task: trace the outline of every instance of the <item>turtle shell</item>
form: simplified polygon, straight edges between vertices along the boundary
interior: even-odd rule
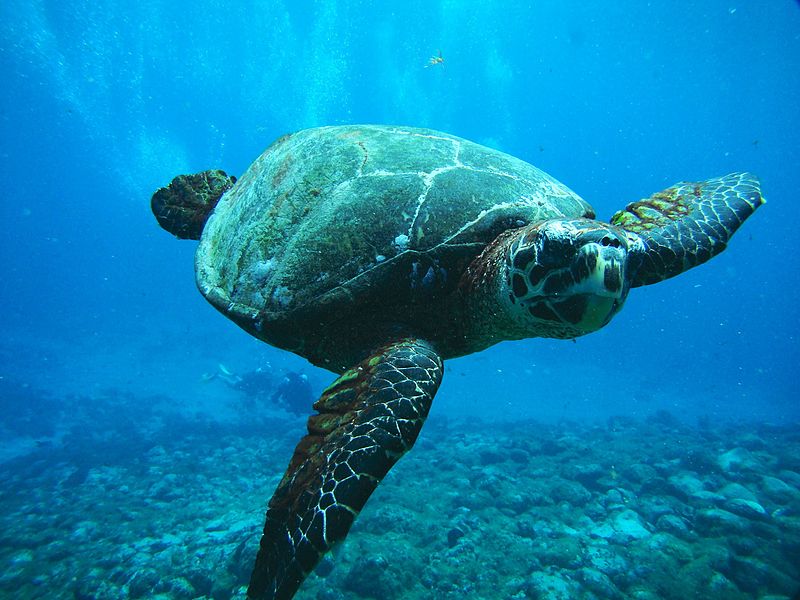
[[[537,168],[501,152],[450,135],[426,129],[383,126],[334,126],[306,130],[277,139],[252,165],[216,206],[204,229],[196,257],[197,287],[216,307],[257,337],[308,356],[303,350],[304,339],[332,324],[358,320],[361,326],[378,327],[375,321],[415,323],[415,305],[430,310],[438,300],[451,294],[467,265],[502,231],[547,218],[593,216],[592,208],[572,191]]]

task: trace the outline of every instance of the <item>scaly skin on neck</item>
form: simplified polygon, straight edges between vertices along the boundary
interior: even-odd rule
[[[459,356],[482,350],[504,340],[516,340],[538,336],[530,327],[520,323],[509,309],[511,304],[508,298],[508,286],[506,282],[508,275],[506,257],[513,242],[521,233],[517,230],[503,233],[476,257],[463,275],[456,295],[457,309],[447,312],[455,319],[449,330],[454,334],[446,341],[453,346],[454,356]]]

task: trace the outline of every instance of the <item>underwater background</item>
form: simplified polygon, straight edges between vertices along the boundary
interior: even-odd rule
[[[547,171],[593,204],[600,219],[679,180],[700,180],[746,169],[759,175],[767,202],[712,262],[658,285],[636,289],[610,327],[575,341],[536,340],[508,343],[447,363],[444,381],[416,447],[381,484],[341,548],[307,581],[296,598],[791,598],[800,588],[800,468],[798,203],[800,179],[800,3],[788,1],[618,2],[530,1],[272,2],[47,2],[4,0],[0,5],[0,251],[2,259],[0,373],[0,598],[243,598],[267,500],[284,470],[313,401],[334,376],[249,337],[213,309],[195,290],[192,242],[179,242],[159,228],[149,209],[150,195],[177,175],[216,167],[238,176],[277,136],[308,127],[350,123],[385,123],[435,128],[508,152]],[[440,51],[443,63],[425,67]]]

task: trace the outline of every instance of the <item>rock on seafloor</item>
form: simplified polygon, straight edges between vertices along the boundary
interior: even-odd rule
[[[389,600],[654,599],[789,600],[800,588],[800,457],[797,428],[770,428],[766,434],[751,426],[698,429],[675,422],[615,420],[607,426],[570,424],[484,423],[430,419],[413,450],[390,473],[367,504],[346,542],[326,557],[297,594],[297,600]],[[208,426],[208,422],[170,421],[168,428],[125,433],[126,423],[109,418],[103,439],[74,437],[62,445],[43,446],[32,454],[0,465],[0,561],[0,597],[99,598],[243,599],[263,523],[263,511],[305,426],[302,419]]]

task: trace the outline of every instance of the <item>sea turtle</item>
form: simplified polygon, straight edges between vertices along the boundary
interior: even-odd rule
[[[268,506],[265,526],[248,591],[250,599],[290,599],[327,550],[343,539],[371,493],[393,465],[414,444],[442,379],[443,360],[479,351],[501,341],[535,337],[574,338],[603,328],[621,308],[630,288],[655,283],[700,264],[722,251],[735,231],[762,203],[757,178],[743,172],[695,183],[680,183],[615,213],[609,224],[596,220],[592,207],[568,188],[540,170],[507,154],[440,132],[420,128],[365,125],[314,128],[279,138],[258,158],[238,181],[219,170],[178,177],[154,194],[151,207],[161,226],[181,238],[200,239],[195,265],[197,286],[211,304],[249,333],[271,345],[291,351],[339,375],[313,406],[316,410]]]

